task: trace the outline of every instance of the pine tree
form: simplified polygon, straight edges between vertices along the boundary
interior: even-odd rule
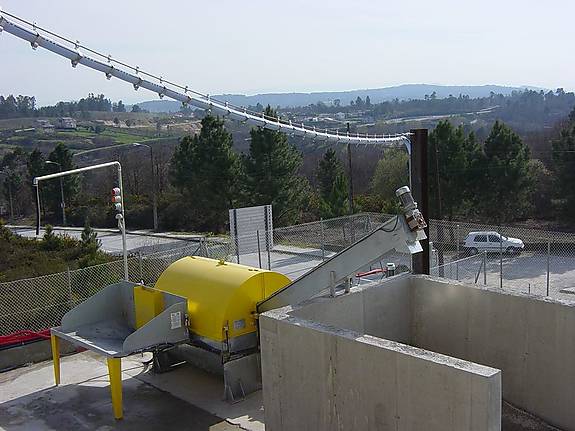
[[[48,160],[58,164],[45,164],[45,172],[50,173],[57,173],[55,172],[70,170],[75,168],[72,157],[72,154],[65,144],[59,143],[49,155]],[[43,195],[49,208],[53,212],[60,212],[61,198],[60,179],[56,178],[51,180],[46,181],[41,187]],[[65,199],[66,203],[71,202],[77,195],[79,188],[78,176],[66,176],[62,178]]]
[[[530,154],[529,148],[523,144],[520,137],[502,122],[496,121],[484,145],[484,178],[483,183],[478,193],[478,202],[484,216],[498,223],[509,221],[526,215],[531,206],[531,197],[533,189],[533,179],[529,172]]]
[[[554,169],[558,184],[562,185],[558,189],[558,197],[562,205],[563,216],[571,221],[575,220],[575,107],[569,117],[569,121],[561,131],[559,136],[552,144],[553,153]]]
[[[28,178],[30,184],[32,184],[33,178],[39,176],[43,175],[46,169],[44,156],[40,150],[34,149],[29,155],[27,160]]]
[[[475,200],[476,193],[482,185],[483,172],[480,163],[483,157],[480,145],[476,141],[473,132],[466,136],[462,125],[456,128],[446,119],[439,122],[435,129],[430,133],[429,142],[429,180],[430,190],[433,197],[431,201],[432,214],[436,217],[446,217],[451,220],[456,214],[465,212],[470,202]]]
[[[321,198],[326,198],[331,191],[336,178],[343,173],[343,167],[341,162],[338,158],[335,150],[330,148],[324,154],[318,165],[316,172],[316,176],[318,181],[319,190]]]
[[[89,255],[94,255],[99,250],[101,245],[101,241],[97,237],[97,232],[92,229],[88,219],[86,219],[84,228],[81,234],[81,246],[84,252]]]
[[[273,209],[273,215],[274,225],[286,224],[297,220],[309,197],[309,184],[305,178],[299,175],[302,157],[299,151],[289,143],[285,133],[270,130],[259,127],[250,131],[251,141],[248,155],[243,158],[243,163],[245,175],[245,198],[248,205],[260,205],[271,204]],[[277,118],[276,112],[268,105],[264,112],[265,116],[269,118]]]
[[[328,149],[319,163],[316,172],[320,198],[320,210],[322,218],[329,218],[342,216],[348,213],[348,182],[341,162],[338,158],[336,152],[332,149]]]
[[[4,154],[0,162],[0,169],[4,174],[2,178],[3,194],[6,201],[12,208],[14,216],[20,215],[27,205],[27,202],[23,201],[22,196],[22,192],[25,188],[25,172],[23,168],[25,166],[26,156],[25,152],[20,147]]]
[[[223,120],[209,115],[202,119],[200,134],[193,136],[186,136],[180,142],[173,155],[170,168],[170,176],[171,182],[183,195],[186,201],[186,205],[182,207],[182,217],[187,217],[194,228],[203,230],[222,231],[225,227],[228,216],[228,209],[233,208],[238,193],[238,180],[240,169],[238,156],[232,151],[233,142],[231,134],[225,129]]]

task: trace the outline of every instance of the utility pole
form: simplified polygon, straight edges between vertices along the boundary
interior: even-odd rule
[[[353,179],[352,162],[352,158],[351,145],[349,142],[347,145],[348,167],[349,176],[348,201],[350,214],[354,214],[353,193]],[[347,122],[347,133],[349,136],[350,128],[350,124],[351,123]]]
[[[442,277],[444,276],[444,258],[443,247],[445,242],[444,235],[444,229],[442,223],[442,204],[441,185],[439,165],[439,144],[436,140],[434,147],[435,151],[435,170],[437,193],[437,212],[438,210],[437,218],[439,221],[437,228],[438,228],[438,247],[437,245],[438,256],[439,276]],[[456,238],[457,244],[459,243],[459,238]],[[457,260],[461,257],[457,256]]]
[[[145,144],[138,143],[134,143],[133,146],[147,147],[150,151],[150,161],[152,172],[151,171],[152,177],[152,190],[153,212],[153,227],[154,231],[158,231],[158,225],[157,202],[157,194],[156,175],[155,171],[156,169],[154,158],[153,150],[152,146]]]
[[[66,226],[65,202],[64,195],[63,178],[61,177],[59,178],[60,184],[61,200],[60,207],[61,205],[62,215],[62,226]],[[48,160],[44,162],[47,164],[53,164],[58,166],[59,172],[62,172],[62,168],[60,163]]]
[[[428,129],[412,129],[410,138],[411,142],[411,165],[412,169],[411,176],[412,192],[414,199],[417,203],[420,210],[428,225],[425,231],[427,239],[420,242],[424,252],[412,255],[412,266],[414,274],[430,274],[429,233],[429,207],[428,184]]]

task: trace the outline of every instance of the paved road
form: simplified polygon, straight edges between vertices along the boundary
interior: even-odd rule
[[[184,236],[180,236],[182,239],[148,235],[144,232],[136,234],[127,234],[127,248],[131,253],[140,250],[147,253],[155,251],[160,251],[185,245],[190,242],[188,241],[198,237],[194,235]],[[120,233],[107,230],[98,230],[98,238],[101,242],[103,251],[114,254],[120,254],[122,251],[122,239]],[[36,238],[36,233],[34,228],[18,228],[12,227],[12,231],[24,237],[31,238]],[[80,239],[82,230],[59,229],[55,227],[54,232],[60,235],[68,235],[74,238]],[[41,228],[40,237],[45,233]]]

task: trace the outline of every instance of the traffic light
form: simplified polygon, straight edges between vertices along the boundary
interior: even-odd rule
[[[115,210],[119,213],[123,212],[122,211],[122,199],[121,192],[120,188],[116,187],[112,189],[112,195],[111,202],[113,203]]]

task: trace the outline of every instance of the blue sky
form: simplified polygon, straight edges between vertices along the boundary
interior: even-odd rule
[[[479,1],[421,0],[388,1],[348,0],[313,1],[293,0],[280,2],[253,0],[172,1],[154,2],[127,0],[74,1],[70,0],[0,0],[1,8],[117,58],[209,94],[341,90],[385,87],[404,83],[528,85],[575,90],[575,58],[573,54],[575,1],[488,0]],[[107,81],[101,74],[79,67],[73,70],[68,62],[55,55],[41,50],[33,51],[28,44],[4,32],[0,36],[0,94],[35,94],[40,104],[50,104],[60,100],[78,99],[90,92],[103,93],[115,100],[122,99],[127,103],[155,99],[153,95],[116,80]]]

